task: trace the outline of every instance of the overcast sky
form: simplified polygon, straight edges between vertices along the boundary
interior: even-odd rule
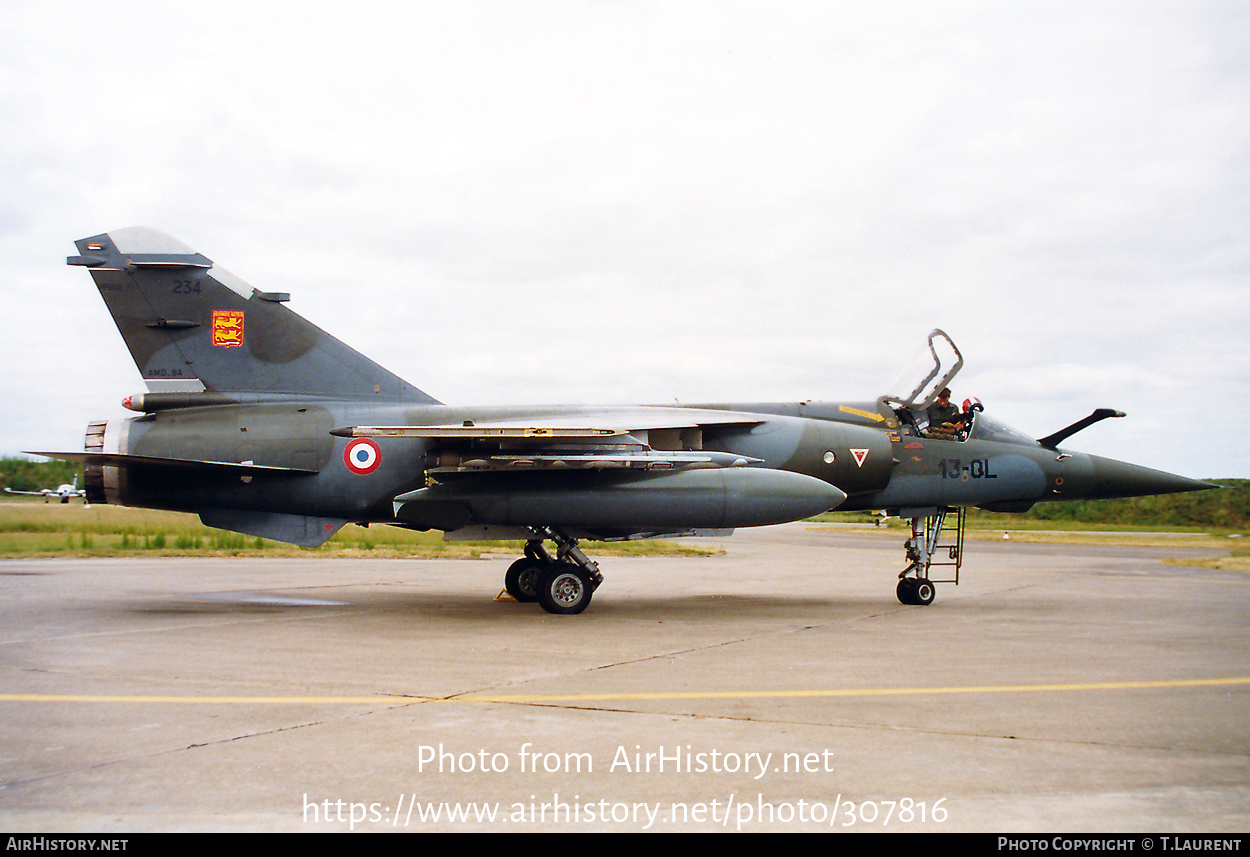
[[[967,360],[954,392],[981,397],[990,413],[1034,436],[1046,435],[1104,405],[1129,412],[1074,437],[1069,446],[1195,477],[1250,477],[1250,451],[1238,441],[1250,421],[1250,6],[1244,2],[546,2],[54,3],[7,0],[0,32],[0,275],[1,317],[0,455],[27,449],[80,449],[87,420],[128,415],[119,399],[144,387],[85,270],[64,266],[75,239],[137,224],[164,230],[262,290],[292,292],[290,307],[441,400],[452,403],[616,403],[875,398],[936,326],[951,334]]]

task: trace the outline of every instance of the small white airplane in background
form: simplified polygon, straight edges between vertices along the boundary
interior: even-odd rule
[[[78,498],[85,497],[86,493],[85,489],[76,489],[77,477],[75,476],[72,484],[61,484],[55,489],[47,488],[36,491],[16,491],[10,488],[4,488],[5,493],[17,495],[42,496],[46,502],[58,497],[61,503],[68,503],[71,498]]]

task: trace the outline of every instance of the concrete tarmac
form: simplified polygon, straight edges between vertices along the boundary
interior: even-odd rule
[[[551,617],[536,606],[496,600],[510,556],[476,560],[183,559],[3,560],[0,569],[0,827],[34,832],[427,830],[1173,832],[1244,832],[1250,810],[1250,582],[1239,573],[1160,564],[1184,550],[971,542],[959,586],[941,586],[931,607],[903,607],[893,596],[903,533],[869,534],[799,524],[748,531],[714,543],[727,553],[707,558],[603,558],[606,582],[580,617]]]

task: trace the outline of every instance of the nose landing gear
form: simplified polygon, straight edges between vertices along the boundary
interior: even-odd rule
[[[940,540],[950,509],[945,507],[923,509],[900,509],[899,516],[911,519],[912,535],[904,544],[909,565],[900,573],[896,593],[899,601],[906,605],[925,606],[931,604],[935,596],[935,582],[958,584],[959,570],[961,565],[965,526],[965,508],[957,507],[954,528],[955,542],[940,545]],[[935,580],[929,574],[935,566],[954,567],[954,578]],[[943,561],[934,558],[942,551],[946,552],[947,560]]]

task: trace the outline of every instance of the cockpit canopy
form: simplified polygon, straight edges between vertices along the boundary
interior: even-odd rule
[[[934,329],[928,336],[925,348],[910,361],[890,385],[891,390],[905,389],[908,379],[922,379],[908,393],[883,395],[880,402],[894,411],[905,433],[956,441],[975,439],[1037,447],[1037,440],[985,414],[979,400],[974,407],[960,414],[965,421],[955,432],[941,432],[929,424],[928,410],[936,401],[940,392],[947,387],[963,366],[963,358],[950,336],[940,329]]]
[[[948,385],[963,366],[962,356],[950,337],[941,329],[934,329],[928,336],[926,348],[911,359],[890,384],[891,389],[897,389],[919,376],[922,380],[906,396],[889,394],[882,398],[891,405],[924,412],[936,399],[939,392]]]

